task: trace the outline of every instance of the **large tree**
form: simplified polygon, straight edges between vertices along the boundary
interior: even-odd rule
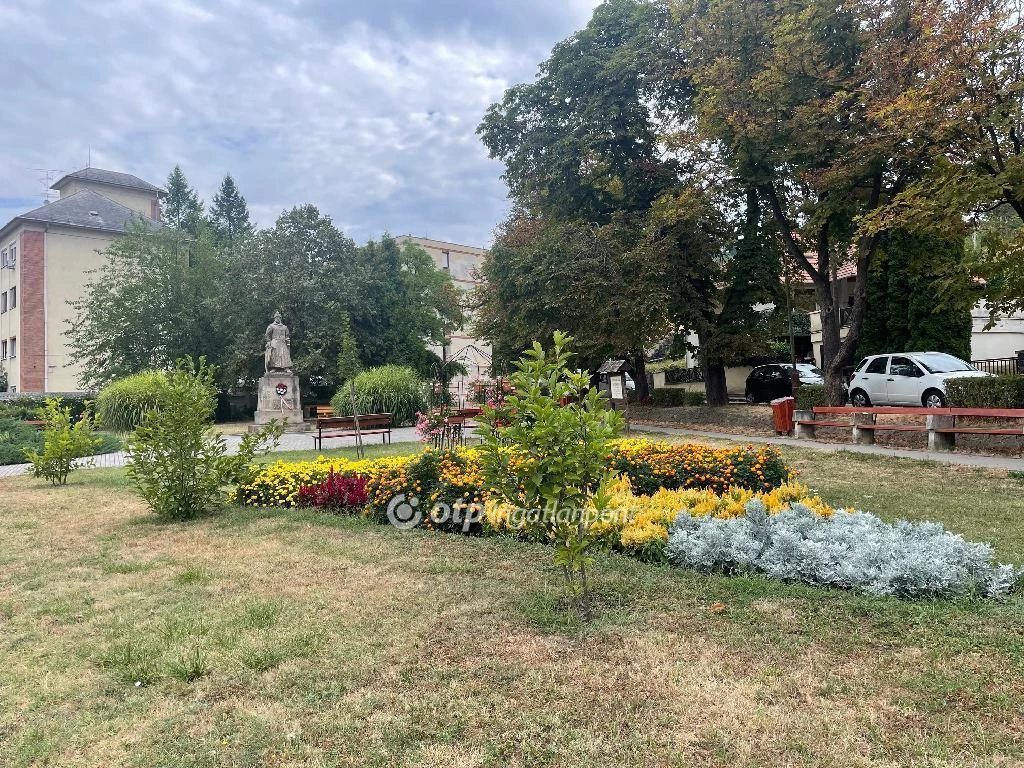
[[[930,122],[894,124],[885,118],[885,110],[929,72],[928,46],[938,0],[873,0],[855,3],[815,0],[748,3],[737,0],[698,0],[688,8],[694,58],[683,71],[696,83],[700,138],[717,143],[726,162],[768,205],[787,255],[805,271],[815,286],[823,333],[823,365],[831,401],[843,400],[842,370],[853,362],[865,314],[867,280],[878,245],[878,232],[863,225],[864,219],[890,203],[925,172],[934,150],[934,126]],[[843,338],[832,272],[847,260],[858,267],[848,334]]]
[[[229,172],[224,178],[210,208],[208,220],[218,242],[232,245],[252,233],[253,229],[246,201]]]
[[[166,185],[166,192],[163,202],[163,220],[168,226],[187,233],[193,236],[197,235],[203,221],[203,204],[194,188],[190,185],[180,165],[175,165],[168,178]]]
[[[69,346],[83,370],[80,382],[85,389],[96,389],[117,378],[149,368],[169,369],[177,359],[188,355],[218,360],[227,338],[220,295],[225,262],[209,236],[203,233],[194,239],[172,228],[153,229],[140,222],[107,248],[105,264],[92,274],[81,299],[71,302],[77,314],[67,331]]]
[[[658,297],[664,302],[659,314],[700,333],[704,363],[723,375],[707,377],[709,403],[725,404],[724,362],[751,337],[752,306],[778,292],[778,261],[750,238],[762,236],[760,209],[763,204],[756,191],[732,182],[706,141],[666,141],[668,134],[692,122],[691,103],[693,92],[689,77],[678,75],[687,63],[686,43],[672,3],[612,0],[599,6],[587,27],[554,48],[535,82],[514,87],[489,110],[479,130],[492,155],[506,163],[504,177],[525,220],[566,225],[582,239],[577,245],[560,244],[566,255],[585,265],[586,234],[613,223],[627,223],[636,231],[634,263],[643,255],[653,260],[646,268],[636,271],[628,285],[611,282],[627,272],[614,270],[592,282],[603,291],[576,305],[574,327],[587,326],[584,338],[601,329],[607,350],[628,340],[631,346],[617,348],[615,354],[637,353],[641,332],[625,336],[606,320],[607,307],[591,303],[621,296],[642,296],[646,305]],[[540,292],[517,315],[515,323],[539,330],[550,327],[550,316],[538,302],[561,303],[587,278],[569,274],[537,287]],[[628,310],[618,301],[620,326],[653,313],[648,305]],[[493,273],[506,250],[500,250],[489,261]],[[503,330],[500,322],[491,321],[492,333]],[[570,260],[560,271],[571,273],[574,263]],[[540,252],[552,253],[549,240]],[[533,278],[525,271],[521,279],[527,282]]]

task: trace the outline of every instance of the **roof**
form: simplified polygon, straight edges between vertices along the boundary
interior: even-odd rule
[[[157,193],[163,193],[162,189],[131,174],[105,170],[97,168],[85,168],[66,175],[52,185],[52,189],[59,190],[72,180],[81,180]]]
[[[143,216],[136,211],[92,190],[85,189],[16,217],[7,226],[18,221],[27,221],[115,232],[124,232],[128,224],[134,219],[140,219],[154,227],[159,227],[160,223],[150,218]]]
[[[605,374],[620,373],[632,371],[632,367],[624,360],[616,360],[608,359],[597,370],[597,374]]]

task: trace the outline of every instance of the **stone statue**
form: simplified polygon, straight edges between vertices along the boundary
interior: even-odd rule
[[[276,310],[273,322],[267,327],[265,335],[266,342],[265,353],[265,369],[266,373],[277,372],[292,373],[292,361],[290,355],[290,335],[288,327],[283,324],[281,313]]]

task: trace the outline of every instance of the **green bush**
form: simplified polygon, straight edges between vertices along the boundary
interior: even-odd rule
[[[704,405],[705,397],[703,392],[679,388],[661,388],[650,391],[650,404],[654,407],[675,407],[698,406]]]
[[[90,407],[90,400],[88,395],[62,395],[49,398],[44,395],[26,394],[19,394],[16,398],[0,401],[0,418],[9,418],[23,421],[38,420],[40,416],[40,411],[45,405],[46,399],[57,399],[62,407],[69,407],[72,420],[78,420]]]
[[[44,442],[42,433],[34,427],[25,424],[22,420],[6,417],[0,417],[0,465],[18,464],[27,462],[26,450],[39,451],[43,449]]]
[[[798,386],[795,391],[794,396],[796,409],[808,411],[815,407],[822,407],[828,405],[828,399],[825,385],[808,384]]]
[[[190,519],[219,506],[226,500],[226,486],[243,479],[254,456],[269,450],[267,443],[275,441],[281,430],[275,423],[257,433],[246,433],[236,456],[228,456],[223,436],[209,433],[216,402],[215,370],[200,359],[198,368],[188,359],[179,361],[177,369],[166,376],[158,408],[150,409],[126,444],[129,455],[128,474],[142,497],[156,514],[167,519]]]
[[[1024,376],[998,376],[996,377],[965,377],[950,379],[946,384],[948,405],[952,407],[971,408],[1024,408]]]
[[[395,427],[415,424],[417,412],[427,410],[426,385],[413,368],[391,365],[386,365],[361,371],[354,379],[356,394],[356,407],[361,414],[380,413],[391,413]],[[331,406],[335,413],[341,415],[353,415],[348,389],[343,387],[331,400]]]
[[[146,371],[118,380],[108,385],[99,393],[96,403],[98,422],[104,427],[113,431],[125,433],[130,432],[142,423],[147,414],[157,408],[167,393],[168,375],[161,371]]]
[[[33,466],[33,475],[48,480],[54,485],[65,485],[68,476],[76,467],[76,460],[93,454],[101,441],[93,436],[91,414],[86,412],[76,422],[72,422],[71,410],[70,406],[62,406],[59,399],[53,398],[46,401],[42,414],[45,425],[43,432],[43,453],[30,449],[25,451],[26,456]]]

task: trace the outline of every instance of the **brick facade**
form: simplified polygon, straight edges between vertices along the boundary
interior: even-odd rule
[[[18,295],[20,318],[20,337],[18,341],[20,363],[19,392],[45,392],[46,357],[45,352],[46,327],[45,320],[45,252],[43,231],[26,231],[21,233],[19,250],[20,284]]]

